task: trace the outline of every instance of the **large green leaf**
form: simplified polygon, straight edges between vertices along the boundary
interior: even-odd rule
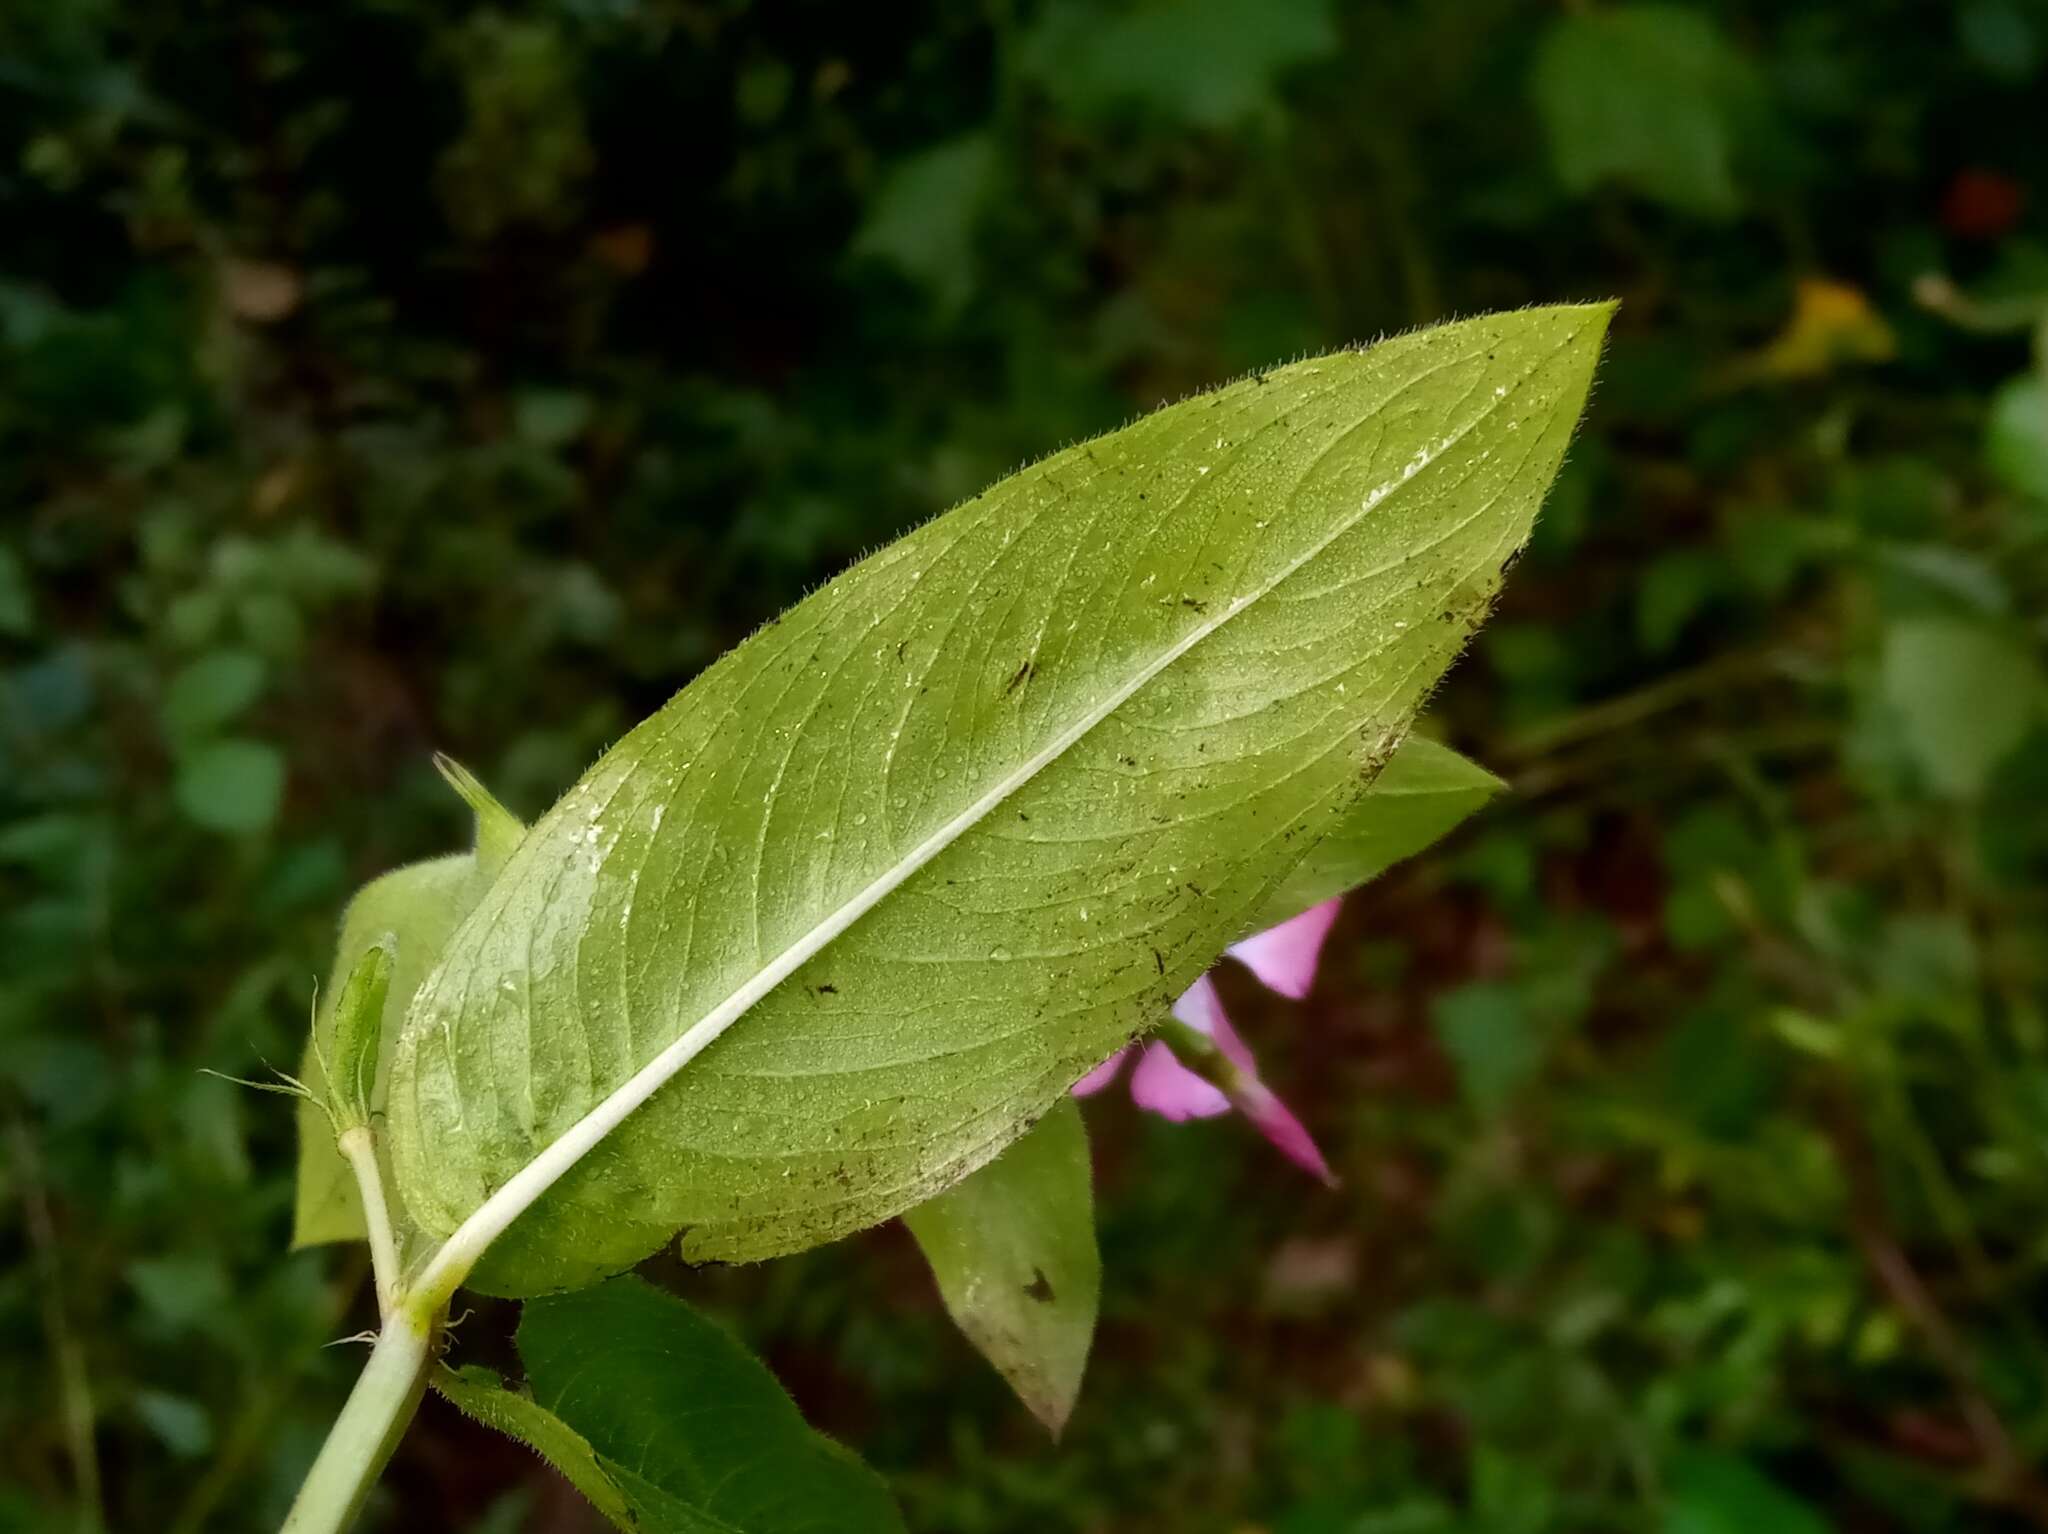
[[[1257,375],[1040,462],[860,563],[727,656],[607,753],[526,837],[415,998],[398,1045],[387,1111],[399,1187],[421,1227],[446,1234],[573,1126],[575,1147],[640,1103],[497,1241],[473,1281],[504,1293],[545,1292],[627,1267],[682,1230],[686,1257],[753,1260],[831,1240],[914,1206],[988,1162],[1092,1066],[1157,1020],[1363,794],[1491,603],[1507,559],[1524,541],[1583,404],[1609,308],[1583,305],[1473,320]]]
[[[629,1276],[577,1294],[531,1302],[522,1316],[516,1343],[528,1376],[526,1393],[510,1390],[487,1368],[440,1372],[434,1385],[463,1411],[534,1448],[617,1526],[641,1534],[898,1534],[903,1525],[885,1484],[846,1449],[810,1429],[771,1373],[723,1328],[673,1296]]]
[[[1412,736],[1405,740],[1358,803],[1286,876],[1249,928],[1262,931],[1376,878],[1387,869],[1437,842],[1505,787],[1499,778],[1451,749],[1425,737]]]
[[[993,1162],[903,1217],[931,1265],[944,1302],[963,1332],[1007,1379],[1025,1405],[1056,1435],[1062,1430],[1079,1390],[1097,1316],[1101,1270],[1094,1223],[1091,1169],[1085,1129],[1076,1103],[1069,1097]]]

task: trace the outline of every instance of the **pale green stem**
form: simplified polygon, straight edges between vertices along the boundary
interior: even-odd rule
[[[280,1534],[339,1534],[351,1527],[419,1405],[446,1304],[423,1303],[403,1291],[395,1239],[371,1129],[359,1122],[339,1133],[336,1144],[355,1172],[364,1213],[382,1325],[369,1360],[313,1464]]]
[[[1223,1052],[1210,1036],[1170,1015],[1160,1027],[1158,1036],[1172,1051],[1182,1065],[1228,1095],[1238,1093],[1244,1087],[1244,1073]]]
[[[406,1306],[392,1313],[378,1337],[369,1360],[305,1480],[279,1534],[342,1534],[352,1525],[415,1412],[423,1394],[437,1320]]]
[[[340,1134],[336,1143],[354,1171],[360,1193],[371,1254],[380,1318],[388,1324],[398,1305],[400,1276],[398,1253],[371,1132],[366,1125],[357,1125]]]

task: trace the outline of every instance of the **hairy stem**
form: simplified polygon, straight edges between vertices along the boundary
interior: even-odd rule
[[[353,1169],[360,1192],[372,1262],[380,1319],[388,1324],[400,1300],[400,1274],[398,1254],[372,1135],[367,1126],[357,1125],[339,1135],[337,1145]]]
[[[405,1292],[373,1132],[360,1121],[339,1133],[336,1144],[355,1174],[361,1197],[382,1326],[368,1361],[306,1478],[280,1534],[341,1534],[352,1525],[418,1407],[446,1309],[445,1302],[423,1302]]]
[[[216,1512],[221,1502],[241,1481],[250,1460],[271,1443],[279,1409],[305,1371],[269,1370],[246,1392],[220,1448],[167,1525],[163,1534],[201,1534],[216,1526]],[[368,1272],[367,1250],[355,1250],[343,1262],[340,1275],[328,1285],[325,1326],[332,1327],[342,1321]]]
[[[305,1480],[279,1534],[343,1534],[355,1520],[421,1401],[440,1316],[402,1305],[389,1316],[366,1365]]]

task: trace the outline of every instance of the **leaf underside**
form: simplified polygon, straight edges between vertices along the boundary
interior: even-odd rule
[[[1610,309],[1591,305],[1471,320],[1259,375],[1043,461],[868,558],[725,657],[619,743],[528,834],[415,997],[397,1046],[387,1110],[397,1183],[419,1226],[444,1235],[544,1148],[679,1039],[716,1039],[514,1223],[471,1277],[484,1290],[527,1294],[582,1284],[635,1263],[680,1231],[689,1259],[756,1260],[831,1240],[912,1207],[989,1161],[1096,1063],[1144,1030],[1264,908],[1298,860],[1355,805],[1491,602],[1508,558],[1524,541],[1580,411]]]
[[[1029,1410],[1056,1435],[1063,1429],[1079,1391],[1099,1307],[1101,1268],[1093,1215],[1092,1178],[1086,1133],[1077,1105],[1069,1097],[993,1162],[903,1217],[933,1270],[948,1311],[964,1333],[1010,1383]]]
[[[1439,839],[1480,807],[1503,786],[1492,774],[1434,740],[1412,734],[1401,745],[1359,802],[1292,870],[1247,931],[1269,928],[1333,896],[1356,888]],[[497,847],[485,846],[486,872],[479,876],[472,854],[448,855],[393,870],[363,887],[346,912],[335,958],[299,1074],[319,1094],[327,1082],[321,1059],[335,1050],[333,1006],[343,980],[368,947],[386,933],[397,939],[397,957],[385,1010],[383,1039],[371,1102],[381,1118],[391,1048],[409,1003],[464,914],[477,902],[509,850],[504,833],[524,831],[500,810],[492,819],[479,811],[479,833],[497,829]],[[333,1128],[311,1098],[297,1107],[299,1152],[292,1247],[366,1238],[354,1176],[335,1146]]]
[[[771,1373],[720,1325],[669,1294],[631,1276],[571,1296],[535,1301],[525,1308],[516,1338],[529,1389],[514,1392],[488,1369],[440,1370],[435,1388],[470,1416],[527,1444],[576,1486],[608,1520],[636,1534],[901,1534],[902,1522],[885,1484],[847,1449],[810,1429]]]

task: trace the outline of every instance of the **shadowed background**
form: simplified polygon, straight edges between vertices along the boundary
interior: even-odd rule
[[[1617,294],[1625,301],[1586,429],[1497,617],[1439,698],[1432,726],[1515,789],[1437,850],[1351,900],[1305,1004],[1223,977],[1241,1026],[1344,1180],[1324,1192],[1233,1119],[1176,1128],[1094,1101],[1105,1313],[1083,1402],[1056,1450],[948,1324],[913,1245],[895,1227],[757,1270],[656,1273],[743,1328],[813,1417],[891,1476],[919,1530],[1266,1530],[1276,1534],[1932,1534],[2048,1528],[2048,1010],[2048,720],[2048,5],[2039,0],[1672,4],[1183,0],[1124,5],[542,0],[520,7],[46,0],[0,14],[0,1530],[271,1529],[361,1360],[329,1341],[371,1322],[366,1259],[337,1249],[282,1257],[292,1180],[288,1108],[201,1074],[292,1063],[346,895],[374,872],[457,845],[466,823],[427,758],[448,749],[528,815],[708,660],[828,573],[1027,459],[1250,367],[1477,309]],[[497,1534],[595,1529],[595,1518],[517,1448],[428,1404],[368,1526]],[[510,1308],[482,1306],[459,1333],[469,1357],[503,1360]]]

